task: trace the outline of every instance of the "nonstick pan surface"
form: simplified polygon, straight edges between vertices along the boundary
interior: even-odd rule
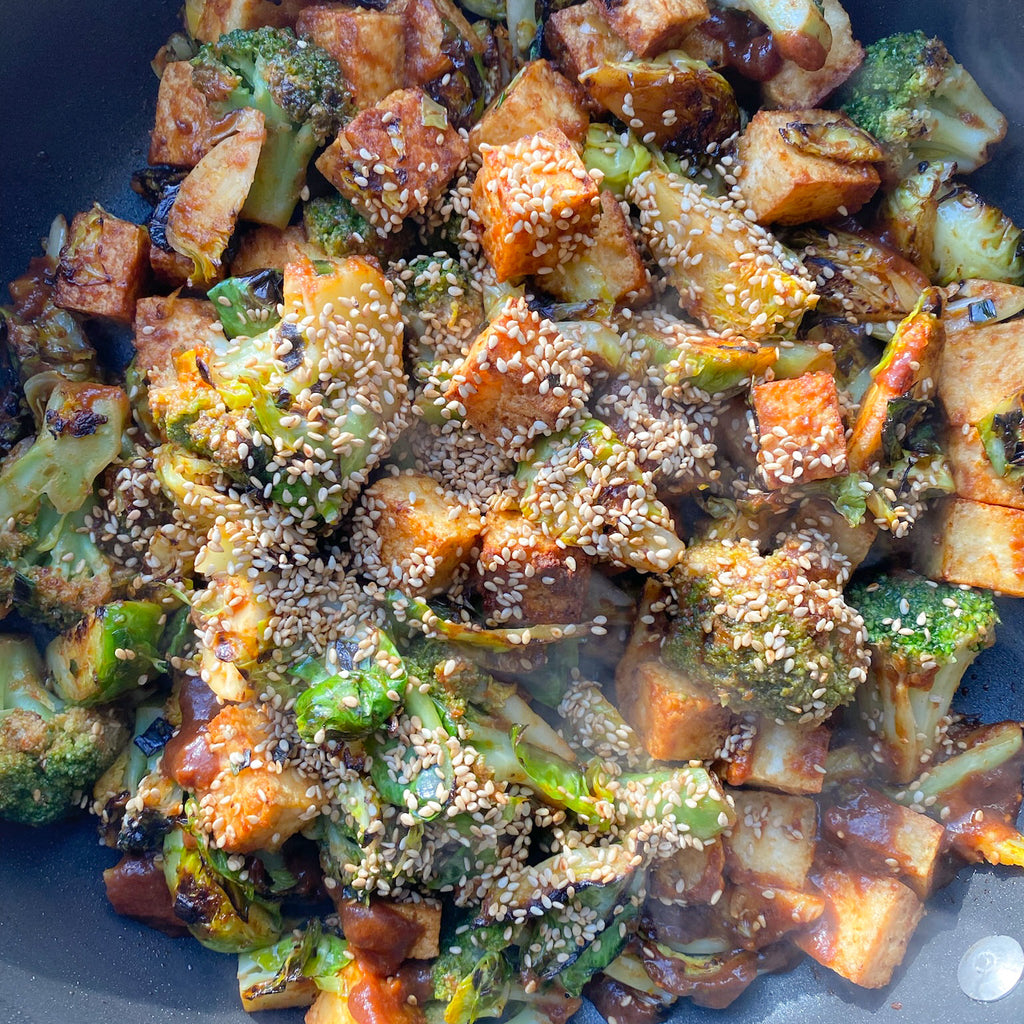
[[[70,216],[98,199],[113,213],[141,221],[147,210],[127,185],[132,171],[144,164],[157,89],[148,61],[175,26],[179,0],[89,0],[4,0],[0,6],[0,281],[19,274],[57,212]],[[234,979],[235,957],[210,953],[191,940],[173,940],[115,915],[106,902],[100,872],[115,861],[112,851],[98,846],[92,821],[81,819],[42,832],[0,824],[0,1024],[106,1024],[112,1020],[132,1024],[244,1024]],[[967,870],[934,898],[892,986],[878,993],[860,990],[808,961],[791,974],[762,978],[727,1011],[710,1011],[679,1003],[672,1021],[786,1024],[893,1022],[916,1024],[971,1020],[972,1024],[1016,1024],[1024,1019],[1024,985],[996,1004],[971,1003],[958,989],[955,967],[964,951],[978,939],[1000,932],[1024,942],[1024,875],[996,869]],[[867,42],[887,32],[919,27],[942,38],[1013,124],[994,161],[972,177],[972,185],[1024,223],[1024,9],[1020,0],[932,0],[928,3],[846,0],[858,37]],[[1024,717],[1024,603],[1004,601],[999,644],[979,658],[968,674],[961,708],[989,720]],[[302,1011],[261,1013],[261,1024],[298,1024]],[[584,1010],[580,1021],[598,1019]]]

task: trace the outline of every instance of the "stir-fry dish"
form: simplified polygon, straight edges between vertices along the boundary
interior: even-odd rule
[[[758,978],[809,957],[861,987],[887,986],[933,893],[967,863],[1022,865],[1020,723],[969,721],[952,710],[962,677],[999,628],[995,593],[1024,596],[1024,252],[1019,228],[964,182],[1006,132],[1006,121],[942,42],[917,31],[861,46],[839,0],[593,0],[536,4],[515,0],[388,0],[362,5],[270,0],[187,0],[185,24],[153,61],[161,78],[148,164],[132,182],[153,208],[141,226],[94,207],[54,226],[0,315],[0,615],[0,817],[38,827],[88,805],[112,854],[105,887],[116,911],[236,957],[244,1008],[308,1007],[306,1024],[563,1024],[585,997],[617,1024],[659,1021],[677,999],[724,1008]],[[128,365],[92,343],[115,325],[133,341]]]

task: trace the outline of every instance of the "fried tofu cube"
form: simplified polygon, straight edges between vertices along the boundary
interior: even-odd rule
[[[152,165],[164,164],[190,168],[195,166],[220,138],[222,123],[209,109],[205,96],[192,83],[192,65],[187,61],[176,61],[166,66],[160,80],[154,126],[151,134],[148,161]]]
[[[598,5],[612,29],[628,43],[630,49],[639,57],[654,56],[679,45],[691,29],[709,17],[709,10],[705,0],[598,0]]]
[[[637,733],[649,755],[658,760],[679,761],[693,759],[711,759],[716,755],[728,734],[732,716],[708,691],[692,682],[687,676],[656,659],[639,662],[628,672],[616,671],[617,700],[623,715]]]
[[[484,519],[481,547],[477,570],[485,615],[493,622],[517,626],[544,623],[575,623],[581,620],[589,586],[592,561],[581,550],[561,548],[537,525],[517,511],[490,511]]]
[[[827,807],[822,816],[822,831],[849,860],[882,876],[888,875],[899,876],[923,900],[932,892],[936,870],[942,850],[945,829],[940,823],[920,812],[897,804],[875,790],[863,788],[838,803]]]
[[[765,382],[754,386],[751,391],[759,438],[757,461],[767,487],[774,490],[791,485],[829,478],[846,472],[846,440],[835,380],[828,371],[817,371],[794,378]]]
[[[408,959],[425,960],[432,960],[440,955],[440,931],[442,912],[441,902],[431,899],[424,899],[415,901],[387,901],[387,905],[407,922],[409,929],[417,934],[416,940],[408,954]]]
[[[739,140],[738,151],[741,167],[738,176],[739,188],[759,223],[791,225],[828,218],[844,211],[851,214],[860,209],[874,194],[880,183],[878,172],[871,162],[847,162],[801,150],[787,142],[779,132],[791,123],[818,125],[836,123],[852,128],[852,123],[843,113],[812,109],[788,111],[771,111],[762,109],[751,119]]]
[[[148,279],[149,271],[149,235],[146,228],[113,216],[96,204],[91,210],[76,214],[72,222],[67,241],[61,251],[54,297],[55,305],[90,316],[100,317],[124,324],[131,323],[137,301]]]
[[[205,771],[194,778],[194,791],[204,823],[219,847],[230,853],[252,853],[262,850],[277,851],[288,838],[301,830],[319,814],[326,798],[319,783],[293,766],[279,766],[259,753],[272,735],[273,727],[263,712],[251,705],[227,705],[208,724],[204,742],[218,770],[208,778]]]
[[[354,567],[384,587],[397,587],[406,592],[430,596],[447,590],[460,567],[468,561],[480,535],[483,521],[477,512],[461,505],[432,478],[418,473],[408,472],[381,478],[363,492],[353,518]]]
[[[864,51],[860,43],[854,39],[849,17],[839,0],[823,0],[823,15],[830,29],[832,42],[824,65],[817,71],[808,71],[789,59],[784,61],[781,70],[762,84],[763,106],[791,110],[815,107],[847,80],[863,61]]]
[[[881,878],[834,868],[815,876],[814,881],[828,903],[828,909],[810,929],[794,936],[794,943],[816,961],[857,985],[867,988],[881,988],[888,984],[896,967],[902,962],[909,941],[924,912],[923,904],[910,888],[895,879]]]
[[[358,7],[317,4],[303,9],[296,23],[297,34],[321,47],[339,64],[356,106],[360,110],[375,104],[405,84],[405,40],[403,14],[393,11],[381,11]]]
[[[589,124],[589,118],[580,87],[565,78],[546,60],[540,59],[527,64],[495,99],[471,130],[469,138],[471,150],[478,153],[482,144],[494,147],[514,142],[526,135],[534,134],[546,128],[557,128],[578,147],[582,146]]]
[[[239,232],[237,238],[237,248],[230,264],[230,272],[235,277],[270,268],[282,269],[289,264],[301,262],[306,259],[324,259],[324,253],[314,244],[308,241],[301,225],[292,225],[282,229],[266,225],[253,225]]]
[[[174,354],[202,345],[210,345],[220,334],[220,322],[212,301],[170,295],[166,297],[157,296],[140,298],[136,306],[133,326],[136,367],[146,375],[171,370]]]
[[[398,230],[406,217],[423,211],[431,200],[436,199],[468,155],[468,147],[464,139],[449,123],[446,111],[419,88],[396,90],[372,107],[365,109],[350,122],[317,160],[316,165],[323,175],[373,223],[388,230]]]
[[[963,427],[950,428],[946,441],[946,453],[953,476],[957,496],[990,505],[1005,505],[1009,508],[1024,509],[1024,490],[1019,479],[998,475],[992,467],[977,427],[965,422]]]
[[[165,248],[155,243],[151,237],[148,256],[150,269],[155,281],[166,288],[174,289],[186,286],[193,269],[193,263],[191,259],[170,248]]]
[[[551,13],[545,27],[545,41],[554,61],[563,74],[572,82],[576,82],[585,70],[605,63],[624,60],[629,52],[629,46],[612,28],[605,17],[599,0],[585,0],[585,2],[567,7]],[[600,111],[600,106],[588,98],[584,101],[592,112]]]
[[[263,26],[280,27],[293,27],[300,11],[309,0],[192,0],[187,7],[187,20],[190,33],[198,42],[213,42],[226,33],[236,29],[253,29]]]
[[[403,86],[408,87],[422,86],[453,70],[454,65],[444,46],[445,38],[445,19],[435,0],[407,0],[401,7],[403,21],[403,36],[405,59]]]
[[[721,894],[725,887],[723,874],[725,863],[724,845],[719,840],[699,847],[685,847],[664,858],[656,858],[650,866],[648,878],[648,894],[664,903],[682,905],[703,905],[715,902],[715,893]]]
[[[1019,480],[1001,476],[996,473],[986,452],[977,427],[969,423],[949,429],[945,449],[951,468],[957,495],[974,501],[1024,510],[1024,488]]]
[[[805,888],[816,850],[817,810],[814,801],[806,797],[755,790],[739,789],[731,792],[736,811],[736,823],[724,838],[727,874],[732,880],[770,887],[774,884],[797,891]]]
[[[766,890],[760,886],[736,885],[731,888],[725,902],[728,919],[747,948],[758,949],[778,941],[792,931],[806,926],[819,919],[825,911],[826,900],[818,894],[776,886]]]
[[[586,301],[592,299],[616,303],[629,299],[631,305],[638,305],[648,300],[651,293],[650,277],[636,243],[629,219],[612,192],[605,190],[600,194],[601,212],[592,233],[593,244],[582,249],[567,263],[557,266],[543,278],[543,289],[560,300],[570,302]]]
[[[513,143],[483,150],[481,168],[472,187],[472,211],[481,223],[480,242],[499,282],[529,274],[545,273],[568,260],[590,239],[590,228],[600,209],[600,191],[569,139],[557,127],[526,136]]]
[[[530,309],[524,297],[511,297],[474,341],[452,377],[444,396],[447,402],[457,405],[469,425],[512,457],[537,436],[566,428],[586,397],[585,378],[577,374],[586,365],[578,344],[567,340],[552,323]]]
[[[921,571],[932,579],[996,590],[1012,596],[1024,596],[1024,510],[957,498],[943,502],[934,523],[931,541],[925,541],[915,549]]]
[[[952,427],[978,423],[999,407],[1007,398],[1024,390],[1024,322],[1015,320],[959,331],[949,331],[942,353],[941,367],[937,375],[939,383],[939,396]]]
[[[809,795],[821,792],[825,774],[824,767],[831,736],[830,726],[823,724],[811,727],[794,723],[782,723],[764,717],[757,724],[757,731],[748,749],[727,767],[726,780],[731,785],[748,785],[798,795]]]
[[[333,891],[342,929],[351,944],[357,946],[369,955],[382,954],[389,958],[400,952],[393,936],[400,933],[406,959],[429,960],[439,956],[440,930],[442,911],[440,901],[428,898],[413,900],[398,900],[373,897],[368,904],[348,898],[345,889],[336,886]]]

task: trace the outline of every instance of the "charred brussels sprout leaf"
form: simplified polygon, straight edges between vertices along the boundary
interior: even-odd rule
[[[399,707],[400,702],[388,694],[401,695],[408,680],[396,650],[390,640],[381,636],[378,658],[370,658],[356,664],[351,661],[352,652],[348,646],[338,643],[332,649],[334,657],[328,659],[326,667],[321,659],[309,657],[293,669],[293,674],[311,685],[296,699],[295,712],[299,734],[309,742],[323,729],[326,734],[346,738],[354,738],[370,734],[382,726]],[[389,657],[392,661],[393,668],[384,663]]]
[[[263,333],[279,321],[278,306],[283,302],[283,274],[277,269],[265,269],[244,276],[227,278],[213,286],[207,294],[214,303],[226,337],[251,337]]]

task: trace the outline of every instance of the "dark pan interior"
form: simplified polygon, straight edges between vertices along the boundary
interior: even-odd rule
[[[143,165],[157,86],[148,61],[175,25],[179,0],[90,0],[2,0],[0,17],[0,278],[5,281],[20,271],[57,212],[69,215],[97,200],[119,215],[140,219],[145,209],[127,185],[132,170]],[[239,1006],[234,980],[235,958],[207,952],[192,941],[172,940],[114,915],[105,901],[100,873],[115,857],[97,844],[91,822],[81,820],[42,832],[0,825],[0,1024],[99,1024],[103,1022],[238,1024],[248,1019]],[[956,987],[956,965],[964,950],[979,938],[999,932],[1024,940],[1024,877],[993,869],[968,871],[935,897],[893,985],[880,993],[859,990],[808,962],[791,974],[762,979],[728,1011],[707,1011],[681,1003],[673,1020],[806,1024],[879,1021],[925,1024],[946,1020],[999,1024],[1024,1021],[1024,985],[998,1004],[972,1004]],[[868,41],[888,31],[920,27],[943,38],[1013,125],[994,162],[973,177],[974,186],[1024,222],[1024,5],[1018,0],[933,0],[929,3],[846,0],[858,37]],[[980,658],[967,676],[963,708],[992,720],[1024,715],[1024,607],[1007,600],[998,645]],[[262,1013],[263,1024],[300,1021],[301,1011]]]

